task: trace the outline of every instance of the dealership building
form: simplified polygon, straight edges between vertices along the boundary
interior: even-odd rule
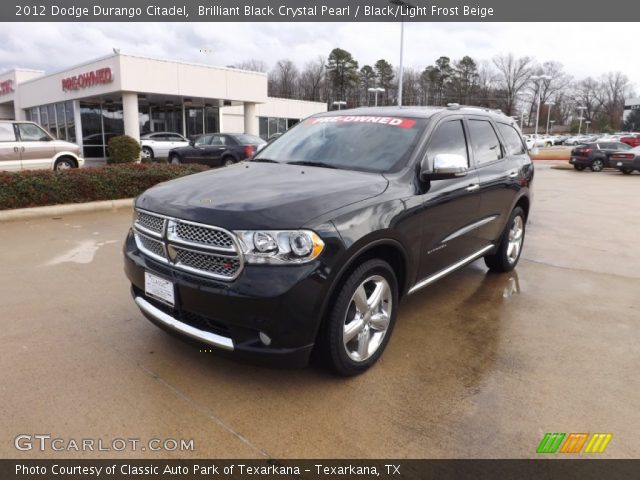
[[[18,68],[0,74],[0,119],[30,120],[39,123],[56,137],[79,144],[87,158],[103,158],[106,144],[113,135],[127,134],[137,139],[144,133],[158,131],[177,132],[189,137],[205,133],[230,132],[251,133],[265,138],[285,130],[307,116],[328,110],[324,103],[272,98],[267,96],[267,76],[263,73],[133,55],[116,52],[107,56],[54,73]]]

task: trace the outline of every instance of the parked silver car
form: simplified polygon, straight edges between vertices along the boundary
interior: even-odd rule
[[[81,155],[79,145],[56,139],[40,126],[32,122],[10,121],[0,121],[0,170],[9,171],[17,171],[25,169],[45,169],[60,170],[80,167],[84,165],[84,160]]]
[[[178,133],[172,132],[152,132],[141,135],[141,144],[142,150],[141,154],[142,158],[168,157],[169,151],[175,148],[188,146],[189,142],[185,137]]]

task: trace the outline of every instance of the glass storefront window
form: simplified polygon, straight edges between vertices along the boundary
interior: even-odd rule
[[[284,133],[289,128],[290,128],[299,122],[299,119],[269,117],[259,117],[259,134],[261,138],[268,140],[273,135],[277,133]]]
[[[89,158],[104,157],[105,155],[102,131],[102,121],[101,108],[99,104],[89,104],[82,102],[80,104],[80,112],[82,127],[84,156]]]
[[[47,128],[53,137],[58,138],[58,131],[56,121],[56,116],[55,105],[51,104],[47,106],[48,114],[48,123]]]
[[[57,123],[58,138],[62,140],[67,140],[67,124],[65,116],[65,112],[64,103],[57,103],[55,106],[56,111]]]
[[[219,109],[215,107],[205,107],[205,133],[219,133]]]
[[[186,119],[186,124],[187,130],[186,134],[187,138],[190,138],[204,133],[204,126],[203,107],[190,107],[185,109]]]
[[[40,108],[39,106],[40,114],[40,125],[46,129],[47,129],[48,125],[48,121],[47,108],[46,106],[41,106]]]
[[[64,103],[66,123],[67,135],[67,140],[74,143],[76,142],[76,136],[75,123],[73,101],[68,101]]]

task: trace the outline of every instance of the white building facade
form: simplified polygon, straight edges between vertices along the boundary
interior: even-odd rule
[[[106,156],[105,148],[109,139],[116,135],[127,134],[139,140],[141,134],[156,131],[178,132],[188,137],[217,132],[249,133],[267,138],[274,133],[283,131],[307,116],[328,110],[324,103],[268,98],[267,93],[267,74],[229,68],[195,64],[115,53],[53,74],[36,70],[16,69],[0,74],[0,119],[30,120],[39,123],[58,138],[80,144],[86,158],[101,158]]]

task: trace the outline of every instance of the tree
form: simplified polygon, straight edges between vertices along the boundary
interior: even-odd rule
[[[465,56],[458,61],[454,62],[452,89],[454,94],[455,102],[466,104],[470,104],[472,96],[478,85],[479,76],[476,62],[470,56]]]
[[[499,55],[493,58],[493,63],[496,68],[497,72],[496,78],[498,87],[504,91],[504,99],[502,102],[503,111],[510,116],[514,114],[516,95],[522,91],[528,83],[532,74],[532,61],[531,57],[523,57],[517,58],[511,53],[504,55]]]
[[[395,76],[394,72],[393,67],[389,62],[383,59],[379,59],[375,64],[374,67],[376,74],[378,78],[378,82],[379,86],[385,89],[383,100],[382,104],[387,105],[389,104],[389,99],[390,93],[393,89],[394,86],[393,81]]]
[[[348,51],[338,48],[334,48],[331,52],[328,58],[326,68],[333,91],[333,97],[340,101],[346,101],[346,97],[347,91],[353,88],[356,84],[358,80],[358,63]]]
[[[296,66],[290,59],[284,59],[278,61],[269,76],[269,91],[271,96],[274,96],[286,98],[293,98],[296,93],[297,82],[299,74]]]
[[[632,109],[630,114],[626,118],[623,124],[623,130],[634,132],[640,130],[640,109]]]
[[[300,91],[303,99],[310,101],[321,101],[321,95],[322,87],[325,77],[325,65],[326,61],[322,56],[318,56],[317,60],[306,63],[304,69],[299,77]]]
[[[601,78],[601,103],[603,108],[603,112],[606,117],[611,128],[615,130],[619,128],[624,111],[625,97],[631,95],[631,87],[629,79],[622,72],[610,72]]]
[[[360,70],[359,74],[360,80],[360,85],[362,88],[362,92],[361,99],[360,103],[369,105],[369,94],[368,89],[377,86],[375,85],[376,73],[370,65],[364,65]]]
[[[243,70],[252,71],[266,73],[268,69],[266,64],[263,60],[255,59],[249,59],[251,60],[246,60],[239,63],[232,67]]]

